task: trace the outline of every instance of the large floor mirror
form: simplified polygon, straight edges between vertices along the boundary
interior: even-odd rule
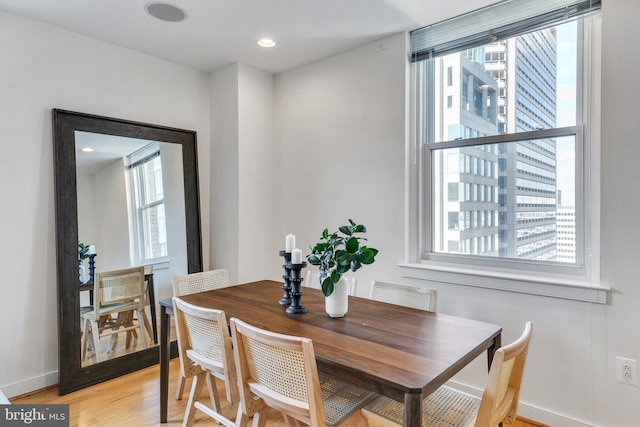
[[[201,234],[195,132],[87,114],[53,109],[54,168],[55,172],[59,349],[59,394],[65,394],[158,363],[158,330],[156,311],[159,299],[171,297],[171,279],[176,275],[202,271]]]

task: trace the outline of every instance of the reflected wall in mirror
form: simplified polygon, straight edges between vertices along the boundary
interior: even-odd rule
[[[124,374],[158,362],[156,309],[159,298],[171,296],[171,282],[174,275],[202,271],[202,265],[195,132],[53,109],[56,186],[56,207],[59,313],[59,393],[64,394],[92,384]],[[99,307],[101,303],[107,304],[109,295],[123,295],[124,289],[114,287],[131,279],[108,280],[106,275],[134,267],[145,267],[141,294],[126,296],[133,307],[136,301],[143,301],[141,310],[130,309],[117,313]]]

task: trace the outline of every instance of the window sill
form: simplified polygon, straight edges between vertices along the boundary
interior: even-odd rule
[[[506,273],[469,268],[455,267],[439,264],[402,263],[398,265],[404,270],[403,276],[408,278],[461,285],[543,296],[602,304],[606,304],[610,288],[599,284],[576,280],[569,280],[553,277],[542,277],[513,273]]]

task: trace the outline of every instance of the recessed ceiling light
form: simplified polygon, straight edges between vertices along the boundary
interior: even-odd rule
[[[95,150],[89,147],[84,147],[80,149],[82,150],[80,151],[87,153],[92,152]]]
[[[178,7],[174,5],[168,3],[158,2],[153,2],[145,5],[145,10],[152,16],[163,21],[170,22],[178,22],[186,20],[187,16],[186,12]]]
[[[266,38],[264,38],[257,41],[257,45],[264,48],[272,48],[276,46],[276,42],[274,40]]]

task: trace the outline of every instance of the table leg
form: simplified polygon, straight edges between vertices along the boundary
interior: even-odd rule
[[[167,423],[168,401],[169,369],[169,361],[170,357],[169,353],[170,349],[170,316],[167,312],[166,307],[162,304],[161,309],[160,340],[159,346],[160,354],[160,423]]]
[[[158,343],[157,330],[156,309],[155,292],[153,275],[151,274],[146,276],[147,278],[147,286],[149,297],[151,315],[151,319],[154,343]]]
[[[494,338],[494,341],[492,345],[492,346],[488,348],[487,352],[488,362],[488,370],[490,371],[495,352],[501,347],[501,333]],[[503,426],[502,422],[500,423],[499,423],[498,427],[502,427]]]
[[[487,350],[488,366],[488,370],[490,371],[495,352],[501,347],[501,334],[498,334],[494,339],[492,346],[490,346]]]
[[[422,398],[421,394],[405,393],[404,406],[404,410],[403,423],[404,427],[422,427],[422,410],[421,406],[422,402]]]

